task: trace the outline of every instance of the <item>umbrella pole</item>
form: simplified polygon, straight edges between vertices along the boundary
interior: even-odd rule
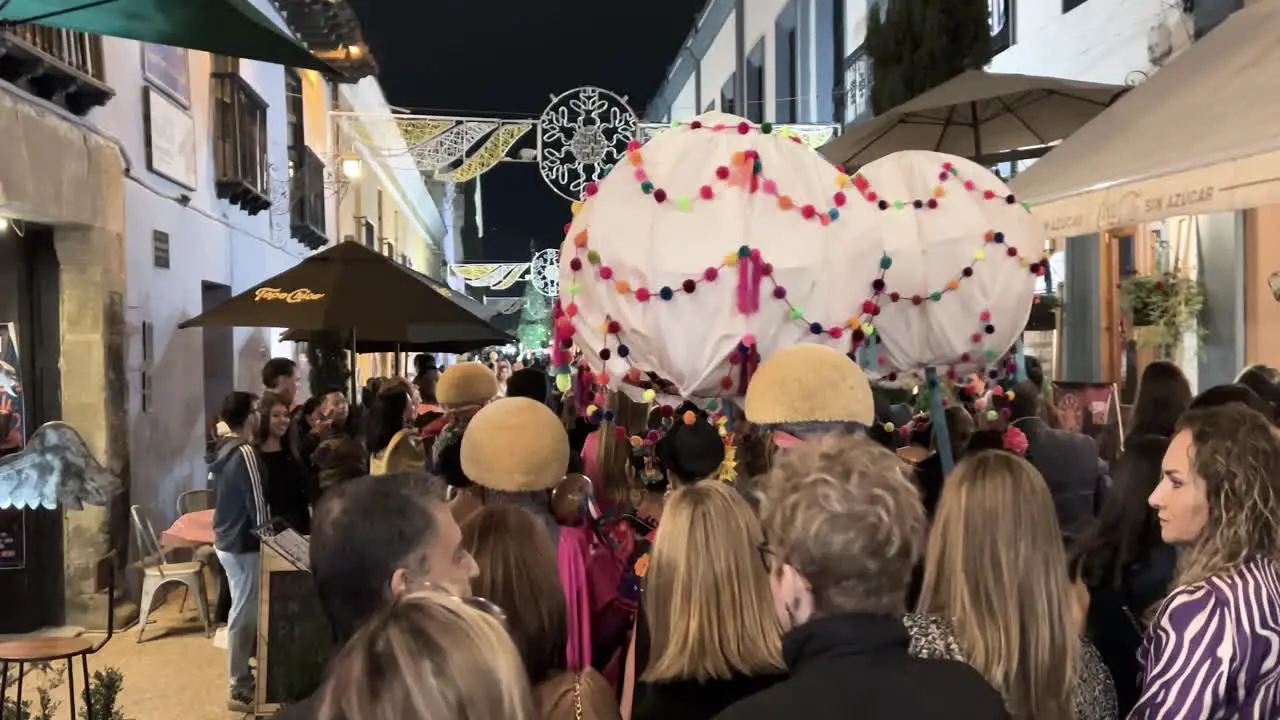
[[[357,336],[356,330],[353,328],[350,334],[349,365],[350,371],[350,376],[351,404],[354,405],[360,402],[358,371]]]
[[[400,344],[396,342],[394,349],[394,361],[393,366],[395,376],[402,376],[402,356]]]
[[[969,106],[971,114],[971,125],[973,134],[974,152],[974,157],[975,161],[982,156],[983,152],[981,134],[981,124],[978,115],[978,107],[976,102],[970,102]]]

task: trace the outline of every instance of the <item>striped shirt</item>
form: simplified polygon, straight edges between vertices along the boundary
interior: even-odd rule
[[[1142,695],[1129,717],[1133,720],[1220,720],[1280,718],[1280,567],[1274,559],[1256,558],[1227,574],[1175,589],[1162,604],[1144,641],[1140,657],[1143,668]]]

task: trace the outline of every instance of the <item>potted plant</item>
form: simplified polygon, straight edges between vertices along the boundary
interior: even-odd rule
[[[1057,313],[1061,305],[1059,298],[1055,294],[1049,293],[1034,295],[1030,314],[1025,331],[1054,331],[1057,327]]]
[[[1170,348],[1177,346],[1186,332],[1193,326],[1204,304],[1203,290],[1198,282],[1175,271],[1154,275],[1138,275],[1125,280],[1120,284],[1121,306],[1131,315],[1134,328],[1145,328],[1142,332],[1136,333],[1139,344],[1149,347]]]

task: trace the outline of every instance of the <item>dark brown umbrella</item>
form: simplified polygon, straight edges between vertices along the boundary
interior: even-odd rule
[[[470,310],[457,299],[460,294],[355,242],[343,242],[299,262],[293,267],[232,298],[209,311],[179,324],[180,328],[212,326],[279,327],[311,332],[326,331],[355,335],[358,345],[360,338],[406,344],[462,342],[477,343],[476,347],[509,343],[513,339]]]

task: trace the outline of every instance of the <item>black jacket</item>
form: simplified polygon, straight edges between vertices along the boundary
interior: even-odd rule
[[[693,681],[678,681],[653,684],[637,682],[632,720],[711,720],[726,708],[773,686],[784,679],[784,674],[752,677],[738,675],[726,680],[715,680],[705,683]]]
[[[1098,499],[1109,483],[1107,468],[1100,458],[1097,440],[1087,435],[1052,428],[1037,418],[1027,418],[1014,423],[1026,434],[1028,441],[1027,458],[1043,476],[1052,495],[1062,532],[1068,540],[1077,537],[1092,525],[1099,505]]]
[[[242,438],[232,435],[220,439],[208,459],[210,478],[215,491],[214,525],[215,547],[219,550],[230,553],[254,553],[260,550],[259,540],[252,532],[269,521],[270,515],[265,499],[263,466],[256,449]]]
[[[1009,718],[999,694],[970,666],[953,661],[915,659],[908,654],[909,637],[900,617],[848,614],[815,619],[787,633],[783,641],[784,658],[791,674],[789,679],[738,703],[716,717],[720,720],[773,720],[793,717],[808,720],[879,720],[999,720]]]

